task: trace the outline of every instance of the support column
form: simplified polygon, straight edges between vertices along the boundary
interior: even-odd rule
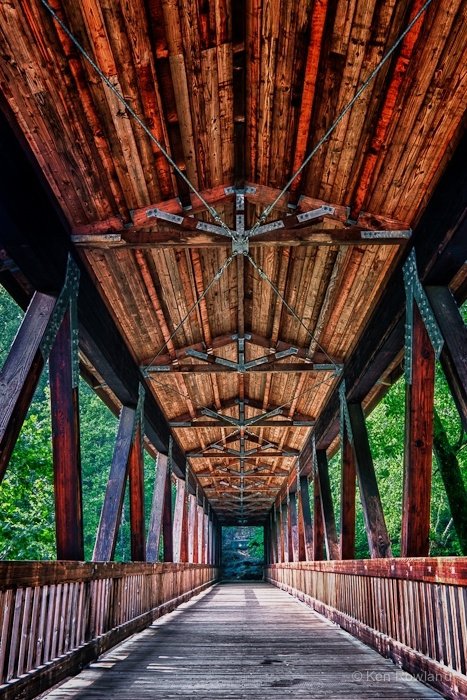
[[[195,537],[196,508],[196,496],[189,494],[188,499],[188,562],[194,563]]]
[[[342,437],[341,454],[341,514],[340,559],[355,559],[355,554],[356,503],[356,468],[352,445],[349,439],[346,427],[343,424],[341,433]]]
[[[204,552],[204,507],[198,504],[197,506],[198,538],[198,563],[204,563],[204,558],[203,560]]]
[[[84,560],[84,548],[82,506],[78,379],[78,356],[74,357],[73,340],[73,315],[70,308],[66,311],[60,326],[49,358],[54,476],[56,541],[57,547],[57,560]]]
[[[427,287],[425,291],[444,339],[444,343],[441,353],[440,360],[454,400],[460,415],[465,430],[467,433],[467,356],[466,352],[467,342],[467,328],[463,320],[454,298],[448,287],[439,287]]]
[[[129,477],[130,509],[131,549],[131,555],[132,561],[146,561],[145,534],[144,489],[144,476],[143,445],[140,420],[138,420],[135,434],[129,457],[129,467],[128,471]]]
[[[56,302],[56,298],[35,292],[0,374],[0,482],[2,480],[39,380],[44,365],[44,361],[40,346],[45,332],[52,315]]]
[[[186,516],[185,499],[185,481],[182,479],[176,479],[176,494],[175,507],[173,517],[173,561],[177,563],[183,561],[182,557],[183,553],[183,533]]]
[[[314,496],[313,519],[313,554],[312,559],[318,561],[323,560],[324,556],[324,528],[319,480],[317,472],[316,474],[315,472],[313,482]]]
[[[157,562],[159,558],[160,539],[162,528],[162,522],[166,481],[168,468],[168,459],[166,455],[159,453],[157,459],[155,478],[150,521],[147,540],[147,562]]]
[[[289,562],[289,539],[288,516],[288,506],[287,502],[281,504],[281,514],[282,536],[283,556],[282,561],[286,563]]]
[[[283,563],[284,561],[283,531],[282,524],[282,518],[281,509],[279,506],[277,509],[274,504],[274,508],[276,508],[276,526],[277,546],[278,553],[277,558],[277,563]]]
[[[349,418],[351,429],[352,441],[365,523],[369,547],[372,558],[387,557],[392,557],[390,542],[386,526],[378,487],[370,448],[364,414],[361,404],[347,404]]]
[[[291,492],[289,495],[289,513],[290,521],[291,543],[291,561],[295,562],[299,561],[299,539],[298,524],[297,501],[297,497],[295,492]]]
[[[435,357],[431,342],[416,304],[413,304],[413,315],[411,380],[406,387],[406,406],[403,509],[401,547],[401,557],[417,556],[427,556],[429,552],[430,509],[432,465],[434,392]]]
[[[303,530],[305,554],[305,559],[309,561],[313,560],[313,529],[309,491],[309,484],[307,476],[300,476],[300,497],[301,513],[303,521]]]
[[[339,559],[339,545],[336,528],[333,503],[329,478],[329,473],[327,455],[325,450],[316,450],[317,473],[319,481],[322,513],[324,527],[325,541],[327,556],[329,560]]]
[[[171,470],[169,466],[165,482],[164,499],[162,524],[163,536],[163,558],[164,562],[173,562],[173,540],[172,517],[172,491]]]
[[[128,461],[132,444],[136,410],[124,406],[121,411],[118,432],[103,506],[93,556],[93,561],[109,561],[113,558],[120,522],[125,489]]]

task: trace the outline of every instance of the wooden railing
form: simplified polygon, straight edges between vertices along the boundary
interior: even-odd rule
[[[149,564],[57,562],[0,562],[0,698],[10,700],[32,698],[63,679],[76,673],[106,650],[130,635],[145,628],[161,615],[170,611],[216,581],[219,571],[212,566],[191,564]]]
[[[265,579],[300,599],[319,613],[331,620],[424,682],[434,686],[448,698],[467,698],[466,660],[467,656],[467,558],[418,558],[414,559],[382,559],[346,561],[303,562],[271,565],[265,568]]]

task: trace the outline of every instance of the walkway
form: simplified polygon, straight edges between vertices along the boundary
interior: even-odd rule
[[[311,700],[316,698],[356,700],[363,698],[399,700],[442,697],[397,669],[394,665],[280,590],[267,584],[256,583],[222,584],[213,588],[159,620],[151,627],[120,645],[80,674],[47,695],[49,700],[112,700],[158,700],[174,698],[232,699],[267,698],[304,698]]]

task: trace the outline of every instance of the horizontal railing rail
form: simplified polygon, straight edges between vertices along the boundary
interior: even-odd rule
[[[60,561],[52,562],[0,562],[0,698],[4,700],[32,698],[63,679],[78,672],[105,651],[130,635],[147,627],[158,617],[176,607],[215,582],[218,577],[218,568],[202,564],[88,563]]]
[[[458,699],[467,697],[466,659],[467,655],[467,558],[438,558],[388,559],[283,563],[270,565],[265,568],[265,579],[299,599],[358,638],[407,671],[441,691],[446,697]]]

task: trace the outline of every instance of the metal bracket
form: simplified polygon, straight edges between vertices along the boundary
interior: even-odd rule
[[[296,216],[298,222],[302,223],[326,216],[335,214],[335,208],[327,205],[322,206],[317,208],[309,211],[302,212]]]
[[[249,251],[249,241],[248,236],[244,234],[240,235],[235,235],[235,232],[232,238],[232,253],[235,255],[248,255]]]
[[[411,384],[412,378],[412,357],[413,335],[413,301],[415,300],[435,353],[435,359],[439,359],[444,343],[444,339],[418,275],[415,252],[413,249],[409,254],[407,259],[403,267],[403,274],[406,293],[406,313],[405,336],[405,378],[407,383]]]
[[[140,382],[138,389],[138,400],[135,413],[135,417],[133,433],[133,437],[134,437],[138,428],[138,424],[140,427],[141,435],[144,435],[144,410],[145,390],[144,386]]]
[[[376,239],[408,239],[412,236],[412,232],[411,228],[406,230],[363,230],[360,234],[362,239],[369,239],[367,240]]]
[[[346,390],[345,381],[343,380],[339,387],[340,409],[340,436],[341,446],[343,445],[344,439],[344,426],[347,431],[348,438],[351,443],[353,443],[353,437],[351,424],[347,401],[346,396]]]
[[[53,311],[40,345],[40,349],[45,363],[49,356],[68,305],[77,297],[80,273],[79,269],[73,258],[69,254],[68,259],[64,284],[58,297]],[[73,354],[77,348],[77,344],[79,340],[77,326],[75,335],[73,335],[73,324],[72,326],[72,367],[73,381],[77,383],[76,372],[79,376],[79,369],[76,371],[73,367],[74,358]],[[76,321],[76,314],[71,307],[72,319]]]
[[[147,218],[155,218],[159,219],[180,225],[184,224],[184,217],[174,214],[155,208],[156,209],[151,209],[147,210],[146,214]]]

